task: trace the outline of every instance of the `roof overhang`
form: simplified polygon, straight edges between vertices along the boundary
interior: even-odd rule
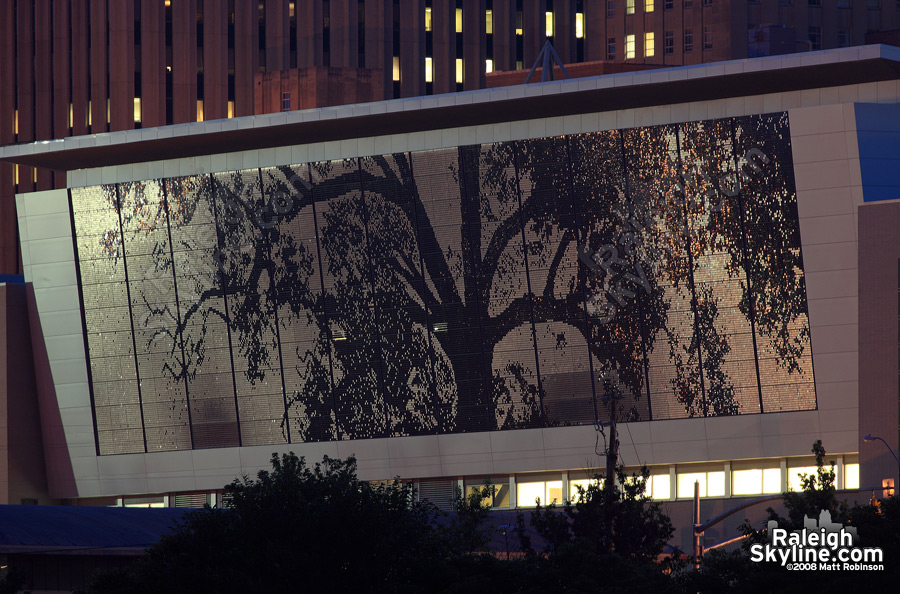
[[[0,147],[0,160],[23,165],[65,171],[275,147],[524,120],[797,91],[900,79],[900,48],[877,45],[618,74],[450,94],[308,110],[100,134]]]

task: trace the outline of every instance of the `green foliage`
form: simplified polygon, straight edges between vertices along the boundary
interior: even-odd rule
[[[356,460],[326,459],[312,467],[293,454],[272,457],[272,470],[259,472],[255,479],[243,478],[227,486],[233,505],[227,509],[203,509],[187,514],[175,529],[129,568],[97,574],[82,594],[139,594],[181,592],[245,593],[250,592],[469,592],[481,586],[499,592],[672,592],[666,564],[656,563],[674,529],[657,504],[647,502],[644,491],[647,472],[629,478],[618,468],[618,483],[605,490],[596,485],[581,490],[579,499],[560,508],[539,506],[532,516],[533,529],[553,543],[550,551],[541,555],[530,549],[524,515],[518,514],[519,535],[530,554],[507,559],[487,552],[489,537],[486,527],[495,488],[489,484],[464,495],[458,491],[452,517],[446,523],[429,503],[416,503],[412,487],[397,481],[373,485],[356,479]]]
[[[482,487],[473,489],[467,496],[463,496],[462,492],[458,487],[452,505],[452,509],[455,513],[450,522],[448,530],[451,552],[457,555],[485,551],[490,540],[489,536],[484,527],[490,513],[492,499],[496,493],[496,487],[487,483]]]
[[[816,458],[817,470],[815,474],[801,474],[801,491],[787,491],[782,495],[783,504],[787,512],[787,518],[780,516],[773,507],[767,508],[768,516],[767,521],[774,520],[778,522],[779,527],[791,530],[802,529],[805,516],[817,520],[823,510],[829,511],[834,522],[848,523],[850,519],[850,509],[846,503],[838,499],[836,489],[836,475],[833,461],[829,461],[826,467],[826,452],[820,439],[812,445],[812,451]],[[744,547],[747,551],[752,544],[766,542],[767,537],[765,528],[757,530],[748,523],[743,523],[739,529],[749,538],[744,542]]]
[[[551,553],[561,554],[570,549],[582,550],[594,554],[614,553],[621,557],[644,563],[655,563],[675,531],[669,518],[663,512],[659,503],[650,502],[645,492],[649,470],[644,466],[639,475],[626,476],[620,465],[616,469],[617,481],[608,483],[601,488],[599,481],[592,483],[586,488],[578,486],[578,494],[573,501],[566,501],[562,508],[563,514],[556,513],[556,505],[538,506],[532,514],[532,525],[551,545]]]
[[[826,452],[820,439],[813,444],[812,450],[816,458],[817,472],[813,475],[801,474],[801,482],[802,488],[800,492],[789,491],[783,494],[784,504],[788,512],[788,521],[776,515],[769,519],[778,519],[780,527],[802,527],[804,516],[817,519],[821,511],[827,510],[831,513],[833,522],[847,522],[849,509],[846,503],[839,501],[836,495],[836,475],[834,467],[834,461],[829,461],[827,467],[825,460]]]
[[[530,538],[524,528],[524,517],[519,513],[519,531],[523,550],[528,552],[534,566],[540,569],[541,579],[534,581],[541,584],[545,591],[663,592],[670,591],[672,585],[667,574],[678,563],[674,558],[658,561],[675,530],[658,503],[650,502],[645,494],[648,469],[643,467],[640,475],[626,476],[622,467],[616,467],[617,480],[600,487],[599,479],[585,488],[579,487],[574,501],[566,501],[561,509],[552,504],[546,506],[538,505],[531,515],[531,527],[548,542],[547,550],[540,554],[533,550]]]
[[[88,588],[88,593],[136,592],[246,592],[319,591],[402,592],[415,590],[446,555],[445,540],[433,520],[435,510],[426,503],[415,502],[411,486],[397,481],[373,485],[356,479],[356,459],[339,460],[328,458],[311,468],[293,453],[272,458],[273,471],[260,471],[255,479],[236,480],[226,488],[233,498],[232,509],[204,509],[188,514],[175,531],[153,546],[128,575],[97,577]]]
[[[705,553],[700,571],[685,571],[675,576],[674,583],[682,592],[727,593],[754,593],[772,590],[774,584],[778,584],[778,591],[811,590],[822,592],[839,592],[856,591],[863,585],[873,591],[894,591],[900,571],[900,500],[897,496],[867,504],[850,506],[838,499],[835,483],[834,461],[826,463],[826,452],[820,439],[811,446],[816,459],[817,469],[815,474],[801,476],[801,491],[789,491],[783,494],[783,503],[788,517],[782,517],[770,506],[767,520],[777,520],[779,527],[792,531],[802,528],[805,516],[817,520],[822,510],[830,512],[833,521],[856,527],[860,546],[882,548],[884,555],[885,572],[789,571],[776,563],[767,562],[755,563],[750,561],[749,550],[752,544],[769,542],[766,528],[757,529],[746,521],[739,529],[748,537],[744,542],[742,549],[728,552],[716,550]]]
[[[8,571],[2,572],[6,574],[0,579],[0,594],[14,594],[23,589],[28,578],[26,573],[21,567],[11,567]]]

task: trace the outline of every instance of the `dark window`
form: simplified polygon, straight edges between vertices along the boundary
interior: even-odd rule
[[[664,54],[669,55],[674,53],[674,31],[664,31]]]
[[[616,46],[615,37],[610,37],[612,38],[608,38],[607,45],[607,60],[616,60]]]
[[[693,33],[691,28],[685,28],[683,34],[683,49],[684,53],[692,52],[693,48]]]
[[[821,27],[817,27],[809,26],[809,34],[810,50],[822,50],[821,37]]]
[[[838,32],[837,41],[838,47],[850,47],[850,30],[839,30]]]
[[[674,0],[664,0],[664,9],[667,10],[672,10],[674,7]]]
[[[615,0],[607,0],[607,8],[606,13],[607,17],[614,17],[615,15]]]
[[[711,50],[713,46],[712,29],[710,26],[703,26],[703,50]]]

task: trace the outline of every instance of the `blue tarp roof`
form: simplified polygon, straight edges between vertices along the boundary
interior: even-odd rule
[[[189,509],[177,508],[144,509],[134,508],[10,505],[0,505],[0,553],[27,552],[74,552],[78,550],[90,554],[139,552],[158,541]]]

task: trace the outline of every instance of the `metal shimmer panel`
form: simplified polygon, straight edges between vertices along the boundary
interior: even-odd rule
[[[220,240],[217,226],[216,193],[210,175],[167,178],[163,185],[167,207],[177,301],[173,312],[179,319],[177,331],[183,365],[179,372],[186,385],[190,404],[191,434],[194,449],[240,445],[233,379],[233,369],[227,308],[228,299],[223,282]]]
[[[750,289],[746,298],[745,308],[755,321],[757,352],[763,412],[813,409],[816,405],[807,305],[788,118],[786,113],[734,118],[735,145],[741,177],[739,196],[742,200],[748,257],[747,266]]]
[[[115,185],[71,189],[77,255],[80,265],[83,302],[87,332],[86,338],[93,385],[95,414],[97,425],[98,451],[102,454],[138,453],[146,450],[128,288],[126,281],[125,254],[120,216],[121,207]]]
[[[72,190],[72,202],[100,453],[106,454],[581,425],[607,421],[614,407],[619,420],[637,421],[814,409],[816,404],[787,114],[772,114],[229,172]]]
[[[285,443],[289,441],[289,422],[286,410],[276,308],[277,289],[273,282],[273,264],[271,254],[272,235],[278,224],[277,214],[264,198],[259,170],[252,169],[213,175],[213,184],[218,210],[216,222],[221,244],[217,259],[221,264],[227,298],[227,315],[230,331],[230,340],[241,445],[255,445]]]

